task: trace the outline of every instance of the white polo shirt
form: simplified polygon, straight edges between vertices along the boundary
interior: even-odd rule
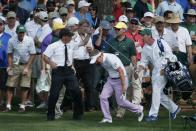
[[[90,59],[89,52],[88,54],[87,47],[89,47],[93,48],[92,41],[91,37],[88,42],[85,46],[79,46],[79,47],[74,49],[74,59],[81,60]],[[73,35],[73,39],[72,42],[76,44],[77,45],[79,45],[83,43],[81,42],[85,39],[79,35],[77,31],[74,36]]]
[[[187,29],[183,27],[179,26],[179,30],[178,28],[177,32],[173,32],[171,28],[168,29],[171,31],[171,35],[173,39],[172,38],[170,43],[169,41],[170,45],[171,43],[175,43],[178,45],[176,45],[179,49],[180,52],[184,52],[185,54],[187,52],[186,47],[187,46],[191,46],[192,44],[191,38]]]
[[[19,23],[20,22],[16,21],[14,28],[11,29],[7,26],[9,25],[5,25],[4,33],[5,32],[9,34],[13,37],[13,36],[17,35],[16,30],[16,29],[19,24]]]
[[[164,28],[164,31],[162,36],[160,36],[156,28],[154,28],[150,31],[152,31],[152,37],[155,39],[162,39],[166,41],[170,46],[172,49],[173,47],[174,42],[172,42],[173,38],[173,34],[172,36],[171,31],[166,28]]]
[[[45,37],[50,33],[52,32],[52,30],[48,23],[46,24],[42,27],[39,28],[36,34],[37,39],[38,37],[39,42],[42,42]]]
[[[19,63],[24,63],[24,64],[28,62],[29,59],[31,54],[36,54],[35,46],[34,41],[32,38],[26,35],[25,34],[23,41],[21,42],[19,41],[17,36],[14,36],[9,40],[8,45],[8,53],[13,53],[13,58],[14,58],[13,60],[15,64],[15,61],[19,61],[16,63],[21,62]]]
[[[120,66],[123,70],[125,77],[126,75],[126,71],[121,61],[116,55],[108,53],[104,53],[103,56],[103,61],[102,66],[106,69],[109,74],[109,77],[112,78],[119,78],[120,76],[118,71],[117,70]]]
[[[28,36],[30,36],[34,39],[36,35],[36,34],[38,31],[38,30],[41,26],[33,20],[30,21],[25,24],[26,31]]]
[[[161,52],[157,43],[157,39],[156,38],[154,42],[151,46],[146,44],[144,45],[141,56],[141,60],[140,60],[139,64],[145,67],[147,67],[149,63],[152,63],[154,67],[153,70],[153,71],[157,71],[163,68],[164,68],[165,64],[166,64],[165,61],[166,59],[164,58],[171,58],[169,57],[173,56],[172,51],[169,45],[163,40],[161,40],[162,44],[164,48],[164,52],[162,56],[161,53]]]
[[[58,41],[53,43],[49,45],[46,49],[43,54],[50,58],[53,62],[57,64],[57,66],[64,66],[65,62],[65,44],[60,40]],[[68,55],[67,66],[71,66],[73,62],[73,51],[76,46],[75,44],[74,46],[74,44],[70,42],[71,43],[66,44],[67,48]]]

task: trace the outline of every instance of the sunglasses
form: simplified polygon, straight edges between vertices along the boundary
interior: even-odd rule
[[[138,23],[133,21],[129,22],[134,25],[138,25]]]
[[[68,16],[66,15],[68,14],[62,14],[59,16],[64,17]]]
[[[120,31],[122,29],[115,28],[115,31]]]
[[[111,20],[113,21],[109,21],[109,23],[115,23],[115,20]]]

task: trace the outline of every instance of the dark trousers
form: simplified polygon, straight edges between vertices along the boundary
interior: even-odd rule
[[[94,80],[93,73],[93,65],[90,64],[90,60],[88,59],[84,60],[74,60],[74,66],[76,70],[76,73],[78,80],[81,80],[83,84],[83,86],[85,90],[85,106],[86,110],[88,110],[93,107],[91,106],[94,104],[92,104],[94,97],[93,99],[94,94],[93,96],[93,89],[92,91],[93,85],[93,78]]]
[[[83,113],[83,109],[82,98],[81,91],[80,91],[78,82],[76,77],[75,77],[73,69],[70,67],[58,67],[57,69],[53,69],[52,72],[52,80],[50,92],[48,103],[48,113],[47,115],[49,119],[53,119],[55,115],[55,109],[56,103],[58,99],[59,95],[59,93],[63,85],[64,83],[65,85],[65,87],[69,90],[74,104],[73,111],[73,119],[78,119]]]

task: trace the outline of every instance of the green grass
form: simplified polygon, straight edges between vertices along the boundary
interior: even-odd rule
[[[15,112],[3,113],[2,111],[0,114],[0,131],[167,131],[169,130],[168,113],[167,111],[163,110],[159,112],[161,112],[159,121],[151,123],[143,121],[141,123],[137,122],[137,118],[134,114],[127,111],[126,114],[125,118],[120,120],[118,119],[113,118],[113,123],[111,124],[101,124],[97,123],[102,119],[102,114],[101,112],[97,112],[85,113],[82,121],[73,121],[72,118],[72,114],[73,113],[69,112],[64,113],[64,115],[62,119],[53,121],[46,121],[46,114],[42,112],[29,112],[24,114]],[[187,131],[190,129],[188,128],[185,130],[183,127],[184,125],[184,120],[182,120],[179,116],[181,115],[178,115],[177,119],[171,122],[172,124],[172,130],[170,131]],[[189,115],[194,114],[192,113],[188,113],[188,116]],[[187,113],[180,113],[183,114],[187,114]],[[144,113],[147,115],[147,112]]]

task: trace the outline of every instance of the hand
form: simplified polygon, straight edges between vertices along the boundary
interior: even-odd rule
[[[192,35],[194,36],[191,36],[191,39],[194,41],[196,41],[196,35]]]
[[[134,79],[137,80],[139,78],[138,73],[136,70],[134,73]]]
[[[14,69],[10,66],[8,67],[7,68],[7,72],[9,76],[10,76],[14,75],[13,70]]]
[[[28,67],[24,67],[23,73],[21,74],[26,75],[27,75],[29,71],[29,68]]]
[[[126,93],[122,93],[122,94],[120,98],[120,99],[125,100],[126,100]]]
[[[102,27],[99,27],[99,32],[101,36],[102,34]]]
[[[41,69],[41,75],[44,75],[46,72],[47,71],[43,69],[42,71]]]
[[[50,60],[50,65],[52,69],[56,69],[57,68],[57,64],[51,61]]]
[[[86,32],[88,32],[86,33],[90,35],[94,33],[95,30],[92,28],[89,28],[89,30],[88,28]]]
[[[161,69],[160,71],[160,75],[163,76],[164,74],[164,69]]]
[[[93,51],[93,48],[92,47],[88,47],[87,45],[86,50],[87,48],[87,52],[89,52],[89,53]]]

